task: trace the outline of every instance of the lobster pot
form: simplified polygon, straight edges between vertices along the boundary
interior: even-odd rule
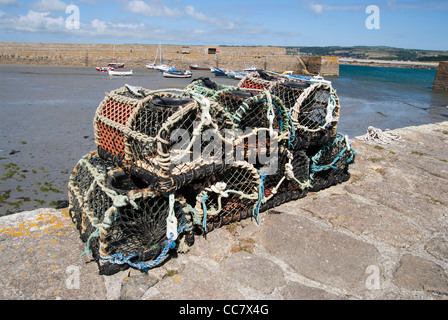
[[[337,131],[337,126],[339,119],[340,105],[339,100],[334,89],[327,82],[314,82],[309,85],[300,95],[290,110],[291,118],[296,130],[296,136],[306,137],[308,145],[304,147],[326,144],[335,138]]]
[[[183,184],[199,177],[201,173],[215,170],[214,163],[222,163],[213,149],[217,145],[224,149],[226,141],[223,133],[227,130],[233,130],[233,122],[223,109],[216,103],[211,102],[207,99],[195,99],[185,96],[185,92],[180,89],[178,93],[168,92],[156,92],[146,91],[144,95],[123,98],[123,94],[132,95],[126,86],[107,95],[98,108],[94,121],[96,142],[100,157],[112,161],[132,174],[147,182],[150,188],[159,192],[167,192],[177,188]],[[204,161],[203,155],[207,156]]]
[[[334,141],[314,150],[314,151],[310,149],[311,154],[310,163],[310,178],[311,184],[310,191],[316,192],[342,182],[348,181],[350,177],[349,166],[354,163],[356,153],[350,145],[346,136],[340,133],[338,133]]]
[[[146,183],[126,174],[121,168],[117,168],[110,162],[99,158],[96,150],[82,158],[75,167],[69,181],[69,214],[80,234],[81,239],[86,243],[86,252],[90,252],[98,265],[100,274],[113,274],[130,266],[144,270],[155,267],[169,250],[177,244],[166,237],[166,220],[170,208],[168,196],[156,196],[150,190],[142,188]],[[179,221],[187,222],[182,210],[183,206],[179,201],[175,201],[173,206],[175,215]]]
[[[214,81],[207,77],[204,77],[193,80],[185,89],[186,92],[193,92],[202,95],[206,97],[210,97],[214,95],[217,91],[220,91],[232,87],[222,84],[218,83]]]
[[[276,171],[271,174],[262,176],[260,177],[263,181],[263,197],[260,209],[260,213],[286,202],[299,199],[304,197],[307,195],[310,184],[309,165],[309,159],[305,151],[296,147],[297,143],[293,149],[288,149],[282,146],[280,147],[278,157],[278,166]]]
[[[194,209],[194,222],[202,227],[203,232],[209,232],[218,227],[253,216],[255,210],[259,199],[260,176],[254,166],[246,162],[239,161],[232,164],[223,172],[211,176],[194,186],[197,190]]]
[[[230,88],[215,93],[211,99],[221,104],[233,120],[235,128],[240,130],[244,133],[261,129],[268,130],[271,126],[269,118],[272,114],[272,128],[280,134],[283,133],[288,134],[292,124],[289,120],[288,113],[281,100],[267,92],[259,92],[255,93],[244,89],[236,88]]]
[[[147,89],[132,87],[127,85],[107,94],[97,109],[94,119],[94,124],[95,140],[101,155],[107,155],[125,160],[129,160],[137,156],[152,158],[156,157],[157,153],[156,137],[162,125],[168,117],[175,113],[176,109],[176,101],[178,106],[192,101],[189,99],[180,99],[178,94],[171,92],[163,92],[153,93]],[[136,137],[145,138],[145,146],[137,146],[135,142]]]
[[[262,71],[258,70],[248,74],[242,78],[238,84],[238,87],[243,88],[251,89],[255,89],[255,92],[260,91],[266,90],[270,91],[272,87],[276,85],[278,81],[279,83],[284,82],[285,78],[281,77],[280,75],[271,73],[267,71]]]
[[[274,118],[274,128],[278,131],[283,131],[283,126],[280,124],[285,124],[284,128],[288,129],[288,111],[284,106],[283,101],[277,97],[261,91],[253,91],[248,89],[231,86],[227,86],[219,84],[207,78],[201,78],[194,81],[187,87],[190,91],[196,92],[207,97],[221,105],[232,119],[234,123],[235,129],[239,129],[243,131],[251,130],[257,128],[269,128],[268,112],[272,111]]]
[[[282,100],[288,112],[293,108],[296,103],[296,101],[300,98],[303,93],[305,89],[309,88],[311,84],[307,82],[288,80],[278,81],[272,86],[270,90],[272,94],[276,96]]]

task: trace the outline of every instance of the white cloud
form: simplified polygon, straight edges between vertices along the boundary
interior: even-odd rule
[[[57,11],[65,11],[68,5],[68,4],[65,3],[59,0],[40,0],[38,1],[32,5],[32,8],[36,11],[44,12]]]
[[[171,9],[164,5],[158,1],[151,5],[142,0],[132,0],[123,7],[124,10],[130,12],[140,14],[147,17],[158,17],[177,18],[181,16],[182,14],[181,10],[177,9]]]
[[[236,25],[228,19],[227,18],[215,17],[208,17],[202,13],[196,11],[195,7],[190,5],[185,7],[185,11],[188,16],[198,21],[200,21],[217,27],[220,29],[226,30],[230,30],[234,29]],[[242,19],[238,19],[238,23],[242,23]]]
[[[323,12],[324,6],[321,4],[314,4],[310,5],[310,7],[315,14],[319,14]]]
[[[23,32],[33,35],[37,33],[41,35],[52,35],[62,39],[66,38],[70,36],[74,36],[78,39],[92,39],[87,41],[96,41],[103,42],[106,38],[123,39],[127,41],[159,42],[160,41],[185,42],[194,41],[210,33],[210,32],[198,29],[192,30],[185,29],[181,30],[177,29],[161,28],[141,22],[135,23],[127,21],[115,21],[113,22],[96,19],[86,22],[81,22],[79,29],[67,29],[65,21],[66,17],[65,14],[58,15],[48,12],[40,12],[31,10],[25,15],[20,15],[8,13],[0,10],[0,31],[3,30],[10,32]]]
[[[0,28],[10,30],[33,32],[49,31],[50,32],[58,32],[65,29],[65,20],[61,17],[57,17],[52,15],[48,12],[38,12],[30,10],[27,15],[8,15],[4,14],[0,24]]]
[[[408,3],[398,2],[395,0],[388,0],[386,3],[389,8],[394,9],[408,9],[427,10],[432,11],[447,10],[448,8],[448,1],[425,1],[413,3]]]
[[[313,0],[312,2],[308,2],[308,8],[312,10],[314,14],[318,15],[324,12],[325,11],[361,11],[365,10],[366,6],[367,5],[359,4],[348,5],[342,4],[334,4],[328,5],[330,4],[315,3]]]

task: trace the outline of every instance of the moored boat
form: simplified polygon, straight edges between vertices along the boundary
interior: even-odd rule
[[[189,66],[191,70],[209,70],[212,68],[208,67],[198,66],[197,64],[195,65],[191,65]]]
[[[96,67],[96,71],[102,72],[106,72],[112,70],[113,72],[114,68],[112,67]]]
[[[125,68],[125,64],[123,63],[110,63],[109,62],[108,67],[116,68],[114,69],[119,68]]]
[[[225,71],[218,68],[214,68],[213,74],[214,72],[215,76],[227,76],[226,72]]]
[[[127,71],[121,71],[109,70],[108,72],[110,76],[129,76],[133,74],[133,70]]]
[[[248,68],[243,69],[244,72],[253,72],[257,70],[256,66],[251,66]]]
[[[162,72],[167,71],[169,71],[170,68],[173,68],[165,64],[160,64],[162,65],[156,65],[154,68],[154,69]]]
[[[170,71],[165,71],[163,72],[163,76],[167,78],[189,78],[193,75],[192,74],[189,70],[184,71],[186,72]]]

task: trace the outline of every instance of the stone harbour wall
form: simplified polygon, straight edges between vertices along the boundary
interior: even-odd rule
[[[186,69],[191,65],[208,66],[240,70],[254,65],[258,68],[278,72],[290,70],[299,74],[320,74],[324,76],[339,76],[339,57],[331,57],[286,55],[284,47],[231,47],[162,45],[163,61],[179,68]],[[108,44],[71,44],[0,42],[0,63],[35,64],[84,66],[106,66],[111,62],[118,62],[125,63],[128,68],[144,68],[146,64],[153,63],[157,53],[158,45]],[[217,53],[208,53],[214,50],[215,48]],[[161,57],[157,56],[157,64]]]
[[[441,61],[437,69],[437,73],[434,81],[433,88],[433,89],[446,90],[448,91],[448,61]]]

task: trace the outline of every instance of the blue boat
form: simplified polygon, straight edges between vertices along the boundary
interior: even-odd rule
[[[227,74],[222,70],[218,68],[214,68],[214,72],[215,76],[227,76]]]
[[[167,72],[171,74],[175,74],[182,75],[183,73],[181,69],[177,69],[173,67],[171,67],[165,72]],[[163,71],[165,71],[164,69]]]

